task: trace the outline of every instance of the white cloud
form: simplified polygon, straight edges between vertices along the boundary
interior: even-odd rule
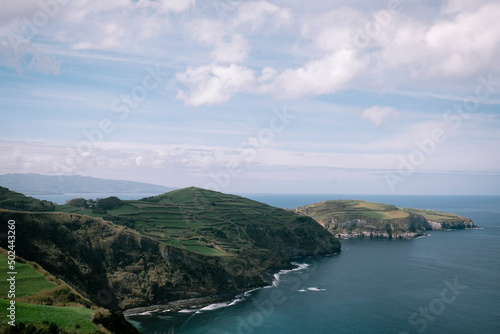
[[[159,0],[158,3],[159,3],[159,7],[164,11],[172,11],[178,13],[186,10],[190,7],[195,4],[195,0]],[[151,3],[151,1],[148,1],[142,0],[141,3]]]
[[[235,3],[227,6],[236,8],[237,12],[219,20],[201,19],[195,20],[189,25],[189,29],[193,37],[204,46],[213,48],[211,53],[212,59],[216,62],[243,62],[247,57],[251,48],[251,44],[244,35],[246,26],[250,25],[252,31],[265,26],[268,32],[269,25],[275,28],[289,24],[291,20],[290,11],[264,1],[253,1],[249,2]]]
[[[177,98],[185,101],[185,103],[194,106],[218,104],[228,101],[233,95],[239,92],[250,90],[255,82],[255,77],[253,71],[245,67],[234,64],[227,66],[210,65],[194,68],[190,67],[183,73],[177,74],[178,80],[190,88],[192,92],[188,93],[181,90],[177,93]]]
[[[252,1],[248,2],[243,2],[238,5],[238,13],[231,25],[236,26],[247,24],[250,24],[254,30],[264,25],[268,28],[270,26],[277,28],[283,25],[288,25],[292,19],[290,10],[285,8],[281,8],[278,6],[265,1]]]
[[[213,47],[211,54],[215,62],[239,62],[245,59],[250,49],[248,42],[241,34],[235,33],[230,29],[219,22],[210,20],[200,20],[193,23],[190,28],[191,32],[195,38],[205,46]]]
[[[500,19],[500,2],[483,4],[476,12],[460,12],[451,20],[440,20],[430,28],[425,36],[425,40],[430,54],[434,59],[428,67],[428,74],[432,76],[441,76],[460,77],[473,75],[484,70],[498,69],[498,55],[500,51]]]
[[[340,7],[307,19],[306,19],[302,27],[302,36],[312,39],[317,48],[331,52],[335,52],[354,44],[353,39],[355,35],[356,28],[365,16],[360,12],[349,7]]]
[[[281,73],[270,67],[265,67],[257,79],[253,71],[245,67],[232,64],[228,67],[212,65],[195,68],[189,67],[186,72],[177,75],[178,79],[193,91],[189,94],[181,90],[176,97],[184,100],[188,104],[198,106],[206,104],[215,104],[227,101],[235,94],[243,91],[251,93],[271,94],[279,98],[294,99],[309,95],[312,96],[332,93],[351,88],[354,80],[364,69],[363,61],[358,60],[354,51],[342,50],[336,53],[330,54],[320,59],[307,62],[303,67],[285,70]]]
[[[444,83],[441,88],[447,87],[452,79],[461,86],[470,85],[470,79],[482,74],[500,70],[500,64],[497,60],[500,53],[500,2],[451,0],[442,6],[441,11],[435,18],[427,20],[417,16],[411,11],[411,5],[405,6],[400,13],[394,13],[382,24],[375,19],[380,10],[371,12],[358,10],[351,7],[340,7],[305,19],[302,28],[302,36],[311,41],[315,50],[332,53],[342,49],[355,50],[359,59],[363,61],[367,69],[364,75],[367,88],[393,90],[400,86],[428,88],[429,84]],[[355,41],[356,34],[364,34],[367,40],[365,45],[358,45]],[[378,27],[373,35],[373,27]]]
[[[382,123],[388,121],[393,120],[399,118],[399,113],[396,109],[389,107],[384,107],[374,106],[363,111],[361,116],[362,118],[371,120],[375,126],[379,127]]]
[[[68,10],[64,13],[68,21],[80,23],[85,20],[90,21],[95,21],[107,15],[116,17],[121,16],[131,16],[139,14],[149,13],[150,15],[163,14],[170,12],[178,13],[186,10],[191,6],[195,4],[195,0],[159,0],[155,1],[145,0],[134,1],[126,0],[110,0],[97,2],[90,0],[72,0],[67,6]]]
[[[329,54],[320,59],[310,61],[300,68],[286,70],[274,78],[270,83],[265,85],[260,88],[260,92],[270,92],[280,98],[298,98],[307,95],[317,95],[333,93],[350,88],[354,79],[364,68],[363,62],[358,59],[355,51],[346,50],[342,50],[335,53]],[[269,74],[273,73],[268,70],[266,77],[269,82]]]
[[[443,6],[440,11],[444,14],[451,14],[451,15],[466,11],[472,11],[478,8],[484,4],[485,3],[491,1],[489,0],[476,0],[472,1],[468,0],[448,0]]]
[[[136,2],[128,0],[110,0],[97,3],[89,0],[75,0],[65,6],[63,18],[71,29],[67,31],[60,31],[56,35],[61,37],[64,42],[71,44],[74,49],[118,50],[130,53],[146,41],[163,36],[168,30],[171,13],[179,13],[186,10],[194,4],[194,0],[159,0],[155,1],[141,0]]]
[[[472,82],[471,78],[476,78],[484,74],[498,71],[500,67],[497,60],[500,53],[500,22],[498,18],[500,14],[500,3],[469,2],[460,5],[461,1],[450,1],[443,11],[450,14],[438,16],[432,23],[412,18],[409,13],[404,12],[400,15],[394,16],[391,22],[377,41],[380,49],[376,52],[371,52],[373,82],[377,87],[395,88],[402,85],[427,89],[430,85],[441,83],[440,88],[448,88],[451,79],[456,85],[467,87]]]

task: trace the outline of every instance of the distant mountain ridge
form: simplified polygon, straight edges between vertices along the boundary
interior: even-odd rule
[[[32,174],[10,174],[0,175],[0,185],[20,193],[33,195],[75,193],[164,193],[176,189],[172,187],[168,187],[138,182],[118,180],[113,180],[74,175],[50,175]]]

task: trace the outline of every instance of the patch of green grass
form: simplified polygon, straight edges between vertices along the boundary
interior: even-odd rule
[[[431,210],[415,209],[404,209],[410,212],[419,214],[425,217],[427,220],[440,223],[443,222],[448,222],[458,220],[463,220],[463,218],[455,214],[436,211]]]
[[[58,212],[75,213],[79,213],[77,212],[81,211],[81,208],[72,206],[62,205],[56,205],[56,209],[54,209]]]
[[[32,267],[29,264],[16,262],[15,272],[17,272],[16,279],[16,297],[21,297],[27,295],[34,295],[43,290],[51,289],[57,286],[55,283],[49,281]],[[5,273],[12,271],[8,267],[8,260],[6,256],[0,254],[0,272]],[[0,281],[0,296],[2,297],[7,296],[7,292],[9,291],[10,283],[4,279]]]
[[[401,210],[402,211],[396,210],[392,210],[394,211],[363,211],[359,213],[362,214],[373,219],[384,220],[388,220],[400,218],[405,218],[409,216],[409,214]]]
[[[204,244],[186,243],[182,242],[184,241],[179,242],[189,251],[204,255],[209,255],[220,256],[227,255],[217,250],[217,249],[206,246]]]
[[[127,214],[134,213],[142,211],[133,205],[125,204],[113,210],[107,210],[108,214],[117,215],[123,214]]]
[[[171,240],[166,240],[162,242],[165,243],[165,244],[179,248],[183,248],[182,247],[179,243],[177,239],[169,239]]]
[[[55,322],[59,327],[69,331],[76,331],[75,326],[77,323],[80,327],[77,333],[90,333],[97,330],[97,326],[90,321],[93,310],[81,307],[58,307],[32,304],[20,302],[16,302],[16,325],[21,322],[25,323],[42,324],[44,321]],[[9,307],[9,300],[4,299],[0,299],[0,319],[7,319],[7,307]]]
[[[167,228],[165,229],[174,228],[186,228],[191,225],[193,225],[192,223],[190,224],[184,221],[172,220],[158,220],[160,219],[153,221],[155,222],[150,224],[159,228]]]
[[[143,205],[139,208],[141,208],[142,212],[155,212],[171,214],[182,214],[182,213],[179,209],[175,208],[172,208],[164,206],[152,206],[148,207],[148,206]],[[137,206],[138,208],[140,207],[138,206]]]
[[[179,248],[182,248],[187,250],[193,252],[204,255],[215,256],[224,256],[228,254],[226,254],[212,247],[207,246],[202,242],[196,239],[181,240],[173,239],[163,241],[163,243]]]
[[[318,221],[327,221],[331,219],[345,219],[346,217],[350,217],[363,219],[382,220],[404,219],[408,217],[409,213],[392,205],[355,200],[330,200],[306,206],[298,209]]]

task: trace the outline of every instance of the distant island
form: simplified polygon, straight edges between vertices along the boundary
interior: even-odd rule
[[[74,175],[52,175],[30,174],[6,174],[0,176],[0,185],[18,192],[31,195],[52,195],[74,193],[147,193],[156,193],[161,194],[175,189],[176,188],[156,185],[146,183],[117,180],[113,180]]]
[[[295,212],[311,217],[338,238],[346,239],[351,238],[402,238],[409,239],[425,235],[425,231],[434,230],[461,229],[477,227],[469,218],[459,216],[454,214],[429,210],[401,208],[392,205],[356,200],[330,200],[295,208]]]

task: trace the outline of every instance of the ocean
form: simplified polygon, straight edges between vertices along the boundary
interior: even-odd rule
[[[500,196],[408,196],[344,195],[343,199],[354,198],[401,206],[451,212],[471,218],[480,229],[452,231],[430,231],[431,236],[410,240],[343,240],[341,254],[328,257],[308,258],[297,261],[298,269],[278,275],[273,286],[253,291],[227,303],[215,304],[200,310],[185,310],[176,314],[167,313],[147,314],[129,317],[129,321],[146,334],[167,333],[173,328],[176,333],[266,334],[315,333],[319,334],[384,333],[406,334],[411,333],[489,333],[496,334],[500,332]],[[271,195],[245,194],[250,198],[283,208],[292,208],[328,199],[337,199],[339,196],[313,195]]]
[[[204,334],[246,334],[259,333],[266,334],[315,333],[319,334],[384,333],[404,334],[467,333],[498,334],[500,330],[500,196],[412,196],[342,195],[343,199],[353,198],[407,207],[438,210],[455,213],[472,219],[479,229],[451,231],[430,231],[430,236],[409,240],[342,240],[342,253],[331,256],[296,260],[297,270],[278,273],[272,286],[243,294],[233,301],[211,305],[200,310],[184,310],[178,313],[151,313],[132,316],[127,319],[145,334],[175,333]],[[274,195],[244,194],[244,196],[278,207],[292,208],[328,199],[338,199],[340,195]]]

